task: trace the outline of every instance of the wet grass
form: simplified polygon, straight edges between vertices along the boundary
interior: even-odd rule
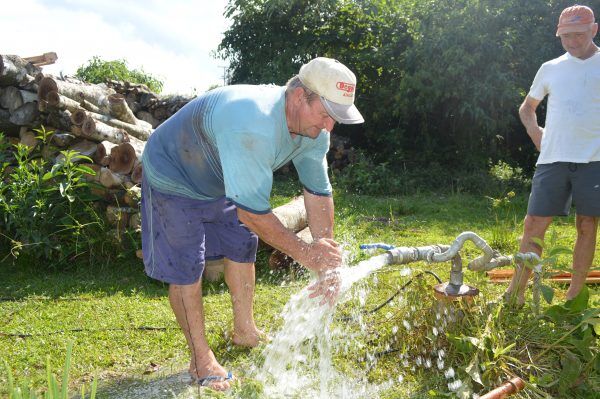
[[[96,377],[101,380],[98,397],[111,397],[114,387],[126,383],[149,382],[158,377],[182,371],[188,358],[186,346],[168,304],[167,287],[145,277],[142,263],[128,255],[109,262],[80,262],[67,271],[53,271],[26,259],[4,260],[0,267],[0,358],[7,362],[16,381],[41,388],[46,380],[46,362],[48,357],[53,370],[61,370],[69,341],[74,343],[70,380],[74,389]],[[540,398],[547,394],[567,393],[565,397],[585,397],[599,387],[599,377],[594,368],[598,355],[598,337],[584,342],[591,348],[592,360],[579,354],[572,344],[559,340],[570,327],[535,317],[528,303],[520,312],[511,311],[496,304],[506,285],[491,284],[484,274],[466,271],[465,282],[481,289],[481,294],[471,309],[437,335],[433,335],[433,327],[440,323],[430,291],[435,281],[428,277],[416,280],[399,300],[366,317],[367,327],[361,347],[351,351],[334,353],[334,362],[338,370],[364,368],[374,384],[392,380],[392,388],[382,393],[382,397],[453,397],[448,383],[459,379],[473,392],[482,393],[514,373],[533,383],[521,398]],[[510,208],[494,209],[489,200],[482,196],[426,194],[396,198],[387,198],[352,195],[336,190],[336,238],[345,243],[353,262],[369,257],[358,250],[358,243],[384,242],[399,246],[419,246],[439,243],[448,245],[460,233],[467,230],[474,231],[506,255],[517,252],[527,197],[520,194],[510,200]],[[209,343],[221,361],[243,378],[250,366],[260,363],[260,349],[246,350],[231,347],[223,335],[231,326],[231,304],[224,282],[205,284],[205,303]],[[275,332],[281,324],[279,314],[290,296],[306,285],[307,277],[269,271],[267,264],[267,253],[258,253],[255,310],[257,324],[269,332]],[[372,309],[393,294],[418,271],[433,270],[444,280],[448,280],[449,264],[411,264],[412,276],[404,276],[400,267],[386,268],[363,281],[369,292],[364,305],[351,301],[340,307],[339,315],[354,307]],[[575,234],[572,217],[557,220],[551,229],[556,245],[573,246]],[[300,192],[298,184],[285,181],[276,183],[272,206],[278,206]],[[260,397],[260,385],[254,381],[247,380],[233,389],[236,397]],[[569,361],[580,366],[584,380],[568,380],[560,370]],[[444,367],[424,367],[425,355],[444,349]],[[466,369],[475,356],[485,367],[480,376],[483,386],[475,382]],[[0,397],[7,395],[7,376],[0,360]],[[466,262],[479,254],[474,246],[468,243],[461,253]],[[600,292],[592,288],[588,307],[600,307]],[[557,290],[553,304],[563,303],[564,286],[549,284]],[[569,266],[570,256],[560,255],[558,265]],[[451,379],[444,377],[450,366],[457,376]],[[575,353],[580,362],[573,361],[568,353]],[[411,331],[404,326],[405,319],[411,324]],[[376,360],[368,360],[369,355],[376,355]],[[597,249],[596,264],[600,261]]]

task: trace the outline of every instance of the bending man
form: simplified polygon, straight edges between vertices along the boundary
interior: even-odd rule
[[[222,390],[229,388],[230,374],[218,363],[206,340],[202,299],[201,275],[206,260],[224,258],[226,282],[231,292],[234,324],[233,343],[245,346],[257,346],[260,333],[253,319],[253,305],[257,236],[322,276],[341,265],[341,250],[333,239],[334,206],[325,157],[329,147],[329,134],[335,123],[363,123],[363,118],[354,105],[356,78],[347,67],[333,59],[317,58],[302,66],[298,75],[289,80],[286,87],[238,85],[214,89],[195,99],[162,124],[150,137],[143,154],[144,178],[142,185],[142,240],[145,269],[149,276],[169,284],[169,299],[177,320],[185,335],[191,353],[190,374],[199,384]],[[289,161],[293,162],[304,187],[304,201],[314,242],[306,244],[285,228],[271,212],[269,201],[274,172]],[[315,290],[329,301],[334,301],[336,287],[320,283]]]

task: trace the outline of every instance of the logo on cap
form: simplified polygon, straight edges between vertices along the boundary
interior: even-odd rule
[[[336,83],[336,87],[340,90],[347,92],[342,95],[344,96],[352,96],[355,90],[355,86],[354,84],[340,81]]]

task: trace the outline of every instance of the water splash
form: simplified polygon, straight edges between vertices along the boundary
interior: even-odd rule
[[[282,313],[284,324],[282,328],[263,352],[264,362],[261,368],[257,370],[256,378],[264,384],[265,394],[270,398],[314,397],[319,398],[353,398],[376,397],[378,392],[389,387],[388,383],[380,385],[369,383],[366,378],[365,370],[346,370],[342,373],[335,369],[332,360],[333,349],[338,349],[336,339],[344,332],[333,326],[335,307],[319,305],[320,298],[309,298],[310,291],[305,288],[290,298]],[[388,255],[383,254],[358,263],[352,267],[343,267],[339,269],[341,282],[338,304],[347,300],[346,294],[355,283],[388,263]],[[351,336],[343,335],[345,348],[349,348]]]

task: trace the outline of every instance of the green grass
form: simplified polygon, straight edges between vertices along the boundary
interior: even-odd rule
[[[140,261],[126,256],[107,262],[74,264],[68,271],[53,271],[23,259],[14,262],[9,258],[0,263],[0,358],[7,362],[16,381],[29,381],[33,387],[42,388],[46,380],[46,362],[49,357],[52,370],[62,370],[68,343],[74,342],[70,380],[73,391],[96,376],[100,381],[98,397],[110,397],[111,388],[125,381],[131,383],[152,380],[152,375],[182,371],[188,359],[186,344],[168,304],[167,287],[146,277]],[[379,198],[347,194],[338,189],[336,193],[336,238],[345,243],[354,261],[368,258],[356,248],[363,242],[385,242],[399,246],[419,246],[433,244],[449,244],[461,231],[474,231],[505,254],[517,252],[527,200],[523,194],[513,198],[509,209],[495,210],[488,199],[472,195],[419,195],[395,198]],[[510,312],[495,305],[506,285],[490,284],[484,275],[466,271],[465,282],[482,290],[473,309],[448,332],[457,336],[475,337],[486,343],[481,349],[461,348],[448,337],[436,343],[447,348],[449,358],[464,381],[469,379],[464,369],[475,353],[489,364],[485,378],[488,389],[512,372],[531,376],[532,382],[546,374],[561,379],[559,356],[570,347],[559,340],[566,328],[535,318],[528,305],[522,312]],[[406,302],[369,316],[369,328],[364,339],[369,351],[376,352],[408,345],[414,351],[431,349],[431,325],[435,316],[430,291],[433,280],[424,277],[406,291]],[[209,343],[221,361],[242,377],[249,366],[260,361],[260,349],[244,350],[232,348],[222,336],[231,326],[230,298],[223,282],[205,284],[205,303]],[[306,278],[269,272],[266,253],[259,253],[255,307],[257,325],[273,333],[282,324],[279,315],[290,295],[305,286]],[[443,373],[418,367],[414,371],[403,367],[397,353],[380,356],[368,375],[373,382],[384,382],[391,376],[403,375],[404,381],[383,393],[381,397],[443,397],[448,391]],[[410,278],[399,275],[399,267],[390,267],[364,281],[371,289],[366,308],[370,308],[384,300]],[[551,229],[558,245],[573,246],[575,234],[572,217],[557,220]],[[351,353],[335,353],[335,365],[342,370],[359,366],[366,351],[357,349]],[[300,192],[296,183],[280,182],[276,185],[272,206],[280,205]],[[400,326],[407,313],[423,324],[409,335],[401,329],[392,334],[393,325]],[[449,264],[429,265],[421,262],[409,266],[418,270],[433,270],[447,281]],[[256,397],[259,390],[252,380],[234,388],[238,397]],[[522,397],[540,397],[547,392],[557,393],[558,382],[530,389]],[[598,375],[567,391],[574,397],[598,386]],[[7,395],[7,375],[0,362],[0,397]],[[464,264],[479,254],[471,243],[462,252]],[[592,290],[590,305],[600,306],[600,295],[597,288]],[[530,359],[558,340],[557,349],[552,348],[533,363]],[[565,286],[552,285],[558,290],[553,303],[562,302]],[[517,344],[505,354],[492,355],[512,343]],[[359,304],[351,302],[340,307],[339,314]],[[570,258],[562,254],[558,263],[568,267]],[[598,340],[593,338],[590,344],[598,357]],[[158,373],[151,372],[152,364],[161,367]],[[597,249],[595,265],[600,262]]]

